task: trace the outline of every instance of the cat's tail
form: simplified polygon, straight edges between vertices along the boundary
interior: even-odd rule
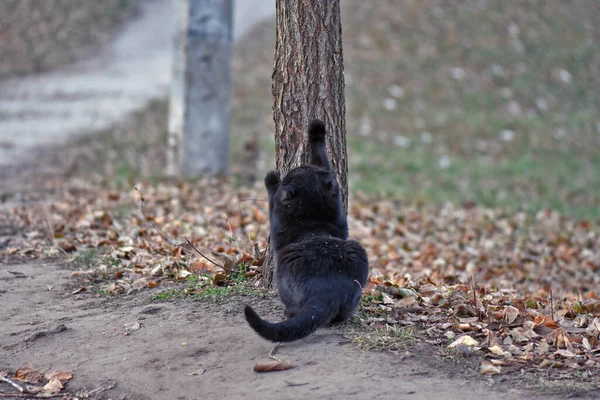
[[[339,308],[338,302],[333,299],[329,299],[321,297],[314,297],[305,304],[305,305],[294,317],[278,323],[271,323],[261,319],[255,311],[247,304],[244,311],[246,319],[250,325],[259,335],[268,340],[275,342],[289,342],[301,339],[313,333],[317,328],[330,322],[337,313]]]

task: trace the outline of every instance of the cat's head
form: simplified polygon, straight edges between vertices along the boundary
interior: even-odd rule
[[[317,118],[310,122],[308,129],[308,143],[310,148],[311,158],[310,165],[301,166],[290,170],[280,182],[278,173],[273,171],[266,175],[265,182],[268,190],[273,194],[274,208],[279,218],[291,222],[303,220],[309,220],[335,223],[339,222],[342,211],[339,185],[326,153],[326,133],[325,124]]]
[[[311,220],[335,223],[339,218],[341,210],[340,189],[334,172],[320,166],[308,165],[292,169],[281,181],[274,198],[276,211],[279,216],[289,221]]]

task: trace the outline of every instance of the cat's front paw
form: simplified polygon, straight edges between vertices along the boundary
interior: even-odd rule
[[[313,143],[323,142],[325,138],[326,132],[325,125],[322,121],[318,119],[314,119],[309,123],[308,133],[309,141]]]
[[[280,175],[279,171],[271,170],[266,175],[264,180],[266,188],[269,190],[274,188],[279,185],[280,181]]]

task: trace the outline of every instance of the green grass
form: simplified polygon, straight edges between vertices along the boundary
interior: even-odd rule
[[[156,301],[169,301],[177,299],[188,298],[195,300],[205,298],[211,298],[218,302],[222,302],[231,296],[236,295],[248,296],[263,293],[252,288],[245,280],[244,274],[245,270],[245,266],[240,266],[240,270],[235,272],[229,277],[233,284],[226,286],[213,286],[209,284],[210,280],[201,280],[196,276],[193,275],[189,277],[187,287],[183,288],[173,288],[161,291],[153,295],[152,299]]]
[[[414,328],[406,328],[389,325],[386,325],[380,328],[372,329],[365,328],[353,330],[347,333],[352,340],[353,344],[362,350],[379,350],[398,351],[406,349],[417,340],[414,334]]]
[[[429,203],[474,201],[479,205],[534,212],[549,207],[577,218],[600,218],[600,86],[600,50],[583,23],[600,19],[600,3],[596,1],[531,3],[514,0],[490,0],[483,6],[477,0],[465,0],[460,6],[427,0],[409,3],[400,14],[395,0],[382,0],[368,7],[359,0],[349,0],[343,3],[344,46],[350,190],[376,194],[382,193],[409,202]],[[243,168],[243,145],[253,132],[259,132],[262,152],[257,179],[274,165],[271,77],[274,28],[265,24],[237,45],[234,66],[231,149],[234,178]],[[165,101],[156,101],[144,112],[136,114],[131,122],[106,134],[98,147],[97,170],[117,186],[131,186],[140,179],[157,182],[164,179],[164,144],[168,108]],[[395,99],[396,109],[389,110],[384,107],[385,100],[393,98],[392,85],[402,86],[404,94]],[[394,144],[400,135],[411,142],[405,148]],[[508,34],[511,26],[518,27],[518,43]],[[464,77],[457,79],[451,75],[456,67],[464,70]],[[501,133],[506,130],[515,132],[512,140],[503,140]],[[422,142],[423,132],[430,133],[430,142]],[[448,167],[440,167],[440,160],[450,160]],[[561,78],[561,72],[568,71],[568,79]]]
[[[76,254],[73,260],[76,264],[80,264],[89,267],[93,265],[98,258],[98,250],[94,248],[90,248],[79,252]]]
[[[600,193],[600,97],[600,51],[584,25],[600,17],[600,2],[586,0],[575,3],[521,2],[517,0],[465,1],[458,5],[427,0],[406,4],[402,13],[397,13],[397,1],[383,0],[368,6],[357,0],[347,0],[342,7],[346,88],[348,152],[350,190],[376,194],[381,193],[410,202],[474,201],[480,205],[532,212],[548,207],[578,218],[599,218]],[[272,69],[272,27],[265,26],[239,46],[236,91],[243,94],[233,108],[233,133],[242,139],[248,130],[261,131],[269,140],[273,130],[270,120],[272,98],[266,89]],[[271,140],[262,143],[269,167],[275,153]],[[411,142],[406,148],[393,144],[399,135]],[[394,109],[386,109],[383,102],[392,98],[397,102]],[[421,142],[422,132],[430,132],[431,142]],[[509,141],[501,137],[504,130],[515,132]],[[451,160],[447,168],[440,168],[440,158]],[[451,72],[456,69],[463,71],[463,77],[455,78]],[[402,87],[402,94],[394,96],[393,86]]]
[[[450,166],[443,168],[439,166],[440,157],[419,144],[407,149],[392,146],[375,140],[369,141],[349,138],[350,184],[353,189],[371,193],[381,193],[409,201],[417,200],[439,202],[448,201],[456,203],[473,200],[484,206],[503,207],[510,210],[536,211],[548,207],[581,218],[600,218],[600,211],[597,206],[600,202],[600,157],[583,160],[575,154],[558,154],[551,151],[534,153],[516,151],[511,157],[485,163],[476,157],[466,156],[449,156]]]

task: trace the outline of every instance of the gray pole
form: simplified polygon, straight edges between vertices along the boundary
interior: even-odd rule
[[[227,175],[229,166],[231,57],[233,41],[233,0],[178,0],[178,31],[175,40],[175,51],[170,101],[167,158],[167,174],[171,176],[197,177],[204,174],[215,175]]]

